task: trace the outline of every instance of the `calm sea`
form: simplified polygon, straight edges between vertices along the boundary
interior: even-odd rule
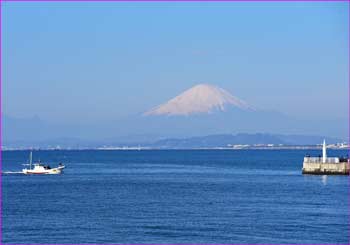
[[[65,173],[61,175],[40,176],[2,175],[3,186],[2,195],[2,229],[3,243],[349,243],[349,176],[302,176],[301,171],[304,154],[320,155],[320,151],[284,150],[164,150],[161,151],[37,151],[33,153],[34,159],[54,165],[61,161],[67,165]],[[30,155],[28,151],[5,151],[3,155],[3,170],[19,171]],[[333,156],[346,155],[347,151],[328,151]]]

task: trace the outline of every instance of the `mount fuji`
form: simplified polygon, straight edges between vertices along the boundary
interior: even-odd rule
[[[239,109],[248,111],[251,110],[256,110],[251,106],[244,101],[232,95],[225,90],[216,86],[211,85],[207,84],[199,84],[185,91],[179,95],[165,103],[154,108],[144,113],[145,116],[154,115],[167,115],[171,116],[178,115],[187,115],[201,114],[205,113],[207,114],[212,113],[216,111],[226,111],[230,107],[235,107]]]
[[[59,144],[72,146],[81,145],[93,146],[96,140],[103,140],[104,144],[117,145],[161,142],[164,143],[163,139],[178,139],[164,142],[170,147],[185,146],[207,146],[218,140],[222,143],[229,139],[230,142],[259,142],[263,140],[270,142],[279,142],[281,137],[277,134],[304,135],[330,135],[343,138],[344,132],[348,132],[346,120],[341,124],[337,121],[313,121],[294,119],[278,112],[259,109],[259,105],[253,105],[235,96],[223,89],[213,85],[199,84],[187,90],[164,103],[143,112],[108,122],[98,126],[85,124],[71,125],[52,124],[36,117],[29,119],[14,118],[7,116],[3,116],[4,133],[3,141],[8,145],[30,145],[34,142],[39,142],[38,145],[52,145]],[[341,125],[331,132],[326,130],[333,125]],[[299,137],[295,142],[310,142]],[[272,134],[276,136],[278,140],[270,138]],[[282,142],[292,142],[289,138]],[[216,137],[207,135],[220,135]],[[319,127],[313,127],[317,123]],[[225,137],[221,135],[230,135]],[[316,142],[313,138],[312,142]]]
[[[147,110],[140,114],[118,122],[118,125],[122,125],[128,128],[128,132],[124,130],[117,133],[119,134],[130,135],[151,135],[157,138],[202,136],[202,135],[249,132],[251,133],[260,132],[271,132],[282,133],[291,128],[290,120],[286,116],[281,113],[262,110],[235,96],[223,89],[214,85],[204,84],[199,84],[183,92],[166,102]],[[292,133],[290,129],[286,131]]]

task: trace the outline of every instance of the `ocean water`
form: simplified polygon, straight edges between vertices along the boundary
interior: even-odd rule
[[[304,154],[320,155],[320,151],[308,150],[169,150],[156,151],[144,150],[142,151],[33,151],[34,159],[54,165],[61,161],[68,167],[63,175],[30,176],[10,174],[2,176],[2,243],[9,243],[261,243],[349,243],[349,176],[302,176],[301,171]],[[2,169],[16,171],[22,168],[21,164],[28,160],[29,151],[4,151],[2,157]],[[346,151],[328,151],[332,156],[347,155]]]

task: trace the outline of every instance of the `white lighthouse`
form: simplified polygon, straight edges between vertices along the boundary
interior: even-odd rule
[[[322,151],[323,155],[322,160],[323,163],[326,163],[327,158],[326,147],[326,143],[324,138],[323,146],[323,150]]]

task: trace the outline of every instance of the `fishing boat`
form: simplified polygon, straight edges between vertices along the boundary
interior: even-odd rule
[[[58,166],[59,167],[52,168],[48,165],[45,165],[40,162],[40,161],[37,163],[32,163],[32,152],[30,152],[30,155],[29,164],[22,164],[25,165],[29,165],[29,168],[26,168],[22,169],[22,173],[25,174],[60,174],[62,173],[65,166],[60,163]]]

